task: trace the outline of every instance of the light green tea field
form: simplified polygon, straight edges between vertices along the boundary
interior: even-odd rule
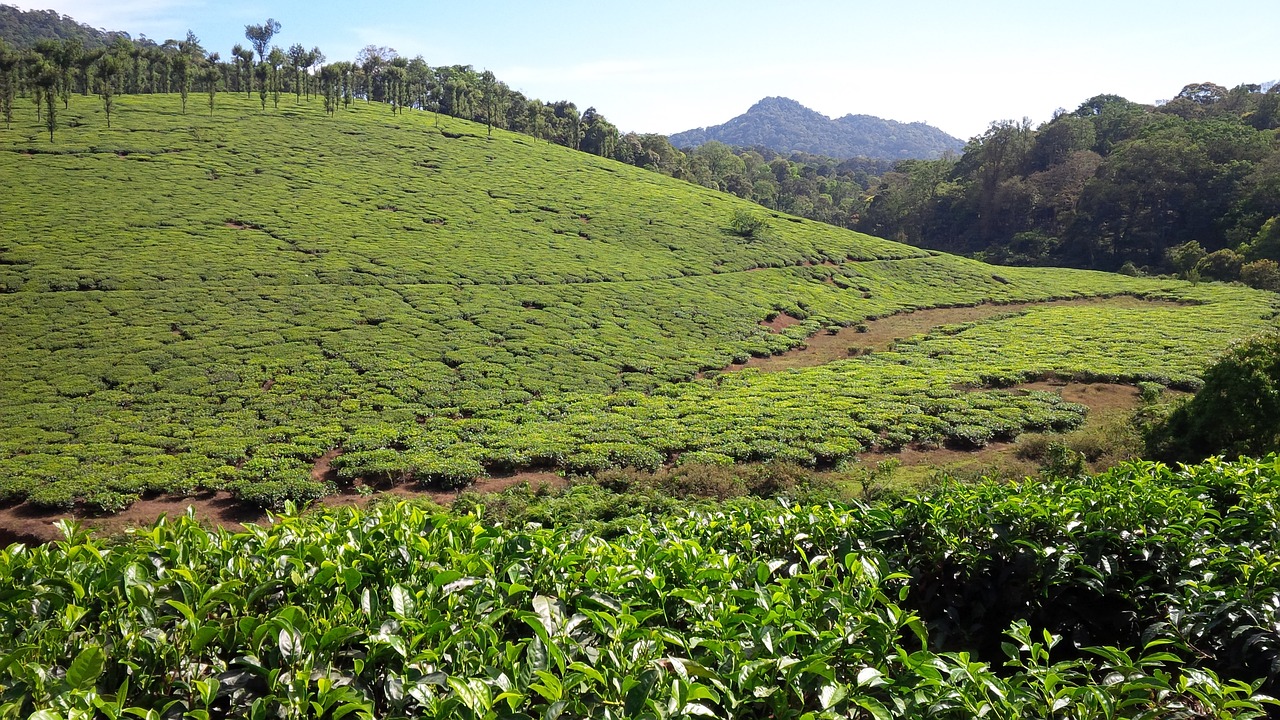
[[[97,98],[74,96],[52,144],[28,103],[0,146],[0,499],[47,508],[121,509],[145,493],[228,489],[244,500],[270,506],[335,492],[332,479],[312,476],[318,458],[330,456],[339,483],[403,483],[456,488],[488,473],[537,468],[584,473],[609,467],[780,459],[832,465],[864,451],[919,443],[973,447],[1031,430],[1064,430],[1078,425],[1085,410],[1050,393],[1021,391],[1017,383],[1050,375],[1195,388],[1201,370],[1232,341],[1276,326],[1276,295],[1242,288],[1054,269],[999,268],[766,211],[734,197],[530,138],[428,113],[392,114],[385,105],[360,105],[328,117],[319,100],[273,109],[223,93],[213,113],[181,112],[177,96],[122,96],[108,129]],[[781,372],[723,371],[734,363],[803,346],[808,336],[919,308],[1119,296],[1126,302],[1028,307],[910,339],[888,350]],[[733,219],[744,211],[765,221],[754,236],[733,231]]]

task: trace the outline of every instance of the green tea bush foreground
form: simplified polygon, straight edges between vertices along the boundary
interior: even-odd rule
[[[1094,477],[941,486],[917,497],[837,507],[741,501],[716,510],[674,509],[608,541],[574,526],[487,523],[482,509],[467,515],[433,514],[406,504],[285,517],[241,533],[209,532],[189,518],[163,522],[122,541],[100,542],[68,525],[66,541],[39,547],[11,546],[0,555],[0,717],[80,717],[411,717],[510,718],[820,717],[1073,718],[1258,717],[1271,701],[1257,692],[1276,683],[1278,560],[1275,550],[1280,460],[1209,462],[1178,470],[1137,462]]]

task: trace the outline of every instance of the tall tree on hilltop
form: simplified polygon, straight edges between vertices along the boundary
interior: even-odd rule
[[[304,46],[299,43],[294,43],[288,50],[286,54],[289,60],[289,65],[294,74],[294,80],[295,102],[300,103],[303,90],[303,70],[307,65],[308,54]]]
[[[86,51],[79,56],[76,61],[76,67],[79,84],[79,90],[81,94],[87,96],[92,92],[92,72],[98,61],[104,53],[104,49],[100,48],[92,51]]]
[[[13,105],[16,94],[17,78],[17,70],[19,66],[19,55],[15,52],[8,49],[0,42],[0,113],[3,117],[6,125],[6,129],[10,129],[13,115]]]
[[[281,90],[281,75],[282,69],[288,59],[285,53],[278,47],[273,47],[268,56],[267,63],[270,68],[270,82],[274,108],[278,109]]]
[[[257,54],[260,62],[266,62],[267,49],[273,38],[281,29],[281,23],[269,17],[263,25],[245,25],[245,37],[250,42]]]
[[[122,67],[120,58],[115,54],[108,52],[103,55],[99,62],[97,70],[99,89],[99,93],[102,99],[107,122],[107,128],[111,128],[111,118],[114,107],[114,99],[120,79]]]
[[[69,99],[72,83],[72,71],[75,66],[76,60],[82,52],[82,46],[78,40],[41,40],[35,44],[34,50],[43,63],[54,69],[56,73],[56,83],[53,89],[54,95],[63,100],[65,110],[69,105]]]
[[[215,104],[215,100],[219,82],[221,78],[221,73],[219,69],[219,63],[220,57],[218,52],[209,54],[203,67],[201,74],[208,97],[208,104],[211,118],[213,116]]]
[[[252,50],[248,50],[239,44],[235,44],[231,50],[231,56],[230,60],[234,65],[236,73],[236,85],[234,89],[238,91],[243,86],[247,87],[251,80],[251,65],[245,65],[244,56],[246,52],[252,57]]]
[[[149,93],[161,92],[168,94],[171,90],[171,74],[173,70],[172,60],[179,54],[177,41],[172,39],[165,42],[164,45],[148,48],[145,54],[148,67],[147,89]]]
[[[481,96],[481,101],[487,127],[488,137],[492,138],[492,131],[499,101],[499,93],[497,79],[491,71],[485,70],[480,74],[478,83]]]
[[[407,80],[407,71],[403,64],[399,64],[400,58],[397,58],[382,71],[382,78],[384,99],[391,107],[393,114],[397,112],[403,112],[406,78]]]
[[[304,83],[306,87],[306,94],[309,100],[311,94],[311,83],[312,77],[311,68],[324,65],[326,57],[317,45],[308,51],[304,60],[305,73],[304,76]]]
[[[185,39],[177,42],[176,47],[179,52],[187,56],[197,63],[205,57],[205,51],[200,42],[199,38],[192,31],[188,29]]]
[[[561,100],[551,105],[554,115],[554,142],[575,150],[579,149],[581,142],[581,132],[582,126],[580,114],[575,104],[566,100]]]
[[[341,79],[337,64],[322,66],[319,73],[320,93],[324,100],[325,112],[331,116],[336,112],[341,94]]]
[[[407,63],[409,103],[410,107],[416,107],[425,111],[427,107],[428,95],[432,79],[431,70],[420,54]]]
[[[191,87],[192,75],[191,61],[186,54],[180,53],[173,58],[171,63],[174,73],[177,77],[179,92],[181,100],[182,112],[185,116],[187,101]]]
[[[616,127],[596,111],[595,107],[589,107],[582,117],[583,131],[581,149],[586,152],[604,157],[612,157],[618,144],[619,133]]]
[[[140,44],[129,42],[129,56],[130,60],[129,69],[129,91],[135,94],[143,92],[143,87],[142,76],[148,48]]]
[[[268,83],[270,75],[270,69],[266,62],[262,62],[257,65],[254,70],[255,76],[258,82],[258,88],[261,106],[264,112],[268,94]]]
[[[363,74],[365,98],[367,102],[384,100],[384,90],[382,80],[382,69],[398,56],[394,49],[387,47],[372,45],[367,45],[358,52],[356,59],[356,64]]]
[[[1026,118],[1019,122],[1009,121],[993,122],[986,133],[971,140],[957,170],[976,179],[970,200],[974,213],[978,220],[978,233],[982,242],[989,242],[1001,228],[1001,222],[1009,212],[1009,206],[1002,202],[1001,191],[1004,181],[1021,172],[1032,144],[1033,135],[1030,120]]]
[[[28,67],[27,76],[30,82],[34,84],[44,66],[55,66],[55,58],[60,48],[59,41],[46,39],[36,42],[29,52],[28,57]]]
[[[33,51],[24,52],[20,59],[21,73],[24,79],[24,83],[31,91],[31,96],[37,112],[36,119],[38,123],[42,121],[43,115],[43,89],[37,81],[43,61],[40,55]]]
[[[45,109],[44,122],[49,132],[50,142],[54,142],[54,133],[57,126],[56,119],[57,111],[58,87],[60,79],[60,72],[57,67],[49,63],[42,62],[34,78],[34,82],[41,90],[43,96]]]

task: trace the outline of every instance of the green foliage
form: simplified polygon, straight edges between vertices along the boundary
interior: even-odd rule
[[[41,41],[54,41],[71,40],[80,42],[85,48],[99,48],[108,45],[116,38],[127,34],[119,32],[105,32],[61,14],[53,10],[39,10],[35,9],[24,11],[14,5],[0,5],[0,43],[6,43],[18,48],[29,48]]]
[[[318,102],[261,113],[259,98],[223,95],[216,116],[177,115],[176,99],[120,95],[121,127],[106,128],[100,103],[74,96],[68,113],[82,120],[60,130],[55,154],[31,123],[0,139],[0,274],[5,373],[0,374],[0,495],[17,500],[44,486],[53,507],[84,500],[108,509],[146,491],[212,489],[299,477],[297,488],[276,486],[256,501],[269,506],[314,495],[309,466],[333,448],[340,480],[456,488],[488,473],[543,466],[585,473],[626,466],[652,469],[694,452],[741,462],[779,459],[807,466],[836,464],[866,450],[918,443],[966,445],[1077,426],[1084,410],[1050,394],[990,389],[1053,374],[1195,387],[1203,367],[1232,340],[1272,327],[1272,296],[1251,290],[1080,272],[992,268],[785,216],[769,221],[769,241],[744,243],[723,231],[725,219],[751,207],[741,200],[496,129],[490,142],[473,123],[409,112],[395,117],[361,103],[330,116]],[[788,372],[699,373],[801,346],[807,335],[917,308],[1124,294],[1166,301],[1044,307],[903,342],[894,350]],[[803,321],[778,333],[760,323],[783,312]]]
[[[1185,275],[1193,270],[1198,270],[1208,254],[1198,241],[1189,241],[1169,249],[1168,254],[1169,262],[1180,274]]]
[[[1150,430],[1147,448],[1152,456],[1169,461],[1196,461],[1211,455],[1262,455],[1280,448],[1280,335],[1269,333],[1239,343],[1205,371],[1203,385],[1193,398],[1178,407]]]
[[[678,133],[670,137],[671,143],[680,148],[718,142],[746,148],[761,147],[784,153],[800,151],[841,159],[858,157],[896,160],[904,158],[933,158],[963,149],[963,142],[926,123],[902,123],[866,115],[850,115],[834,120],[807,108],[788,98],[770,97],[759,101],[743,114],[721,125]]]
[[[1243,261],[1239,255],[1230,249],[1221,249],[1208,254],[1198,263],[1197,268],[1202,276],[1212,279],[1224,281],[1234,281],[1240,279]]]
[[[1256,86],[1242,85],[1229,91],[1199,82],[1169,103],[1155,107],[1136,104],[1115,96],[1098,96],[1034,129],[1029,123],[999,122],[971,141],[960,158],[937,166],[904,161],[869,187],[870,201],[853,228],[890,238],[1007,264],[1073,266],[1117,271],[1126,265],[1151,272],[1175,271],[1189,279],[1200,258],[1196,254],[1217,256],[1199,271],[1204,278],[1235,280],[1240,268],[1228,254],[1252,243],[1245,259],[1277,259],[1274,241],[1263,241],[1267,220],[1280,214],[1280,196],[1275,190],[1280,174],[1280,147],[1268,119],[1280,100]]]
[[[1260,259],[1242,265],[1240,271],[1240,280],[1251,287],[1274,292],[1280,292],[1280,263],[1269,259]]]
[[[767,219],[761,215],[742,209],[737,209],[733,214],[728,224],[728,228],[731,233],[750,241],[759,241],[767,238],[769,225]]]
[[[1270,218],[1262,225],[1257,234],[1245,248],[1246,259],[1253,260],[1267,259],[1280,262],[1280,215]]]
[[[68,523],[64,541],[38,547],[10,546],[0,556],[0,706],[16,717],[166,713],[191,717],[251,716],[272,707],[285,717],[484,717],[564,715],[607,718],[713,716],[799,718],[815,716],[930,717],[1262,717],[1273,701],[1257,692],[1280,650],[1275,633],[1274,513],[1264,511],[1280,494],[1280,466],[1274,460],[1207,464],[1174,472],[1163,466],[1137,463],[1098,477],[940,486],[926,495],[867,505],[791,507],[764,501],[739,501],[727,507],[677,507],[583,485],[556,499],[505,495],[465,516],[436,514],[404,504],[277,517],[271,525],[235,533],[206,531],[190,517],[162,522],[107,545]],[[603,538],[594,531],[610,511],[644,508]]]

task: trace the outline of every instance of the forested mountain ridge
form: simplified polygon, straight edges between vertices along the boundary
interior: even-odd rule
[[[867,115],[846,115],[835,120],[812,110],[789,98],[769,97],[759,101],[745,113],[721,125],[690,130],[668,136],[675,147],[698,146],[710,141],[745,147],[764,147],[781,153],[802,152],[842,159],[861,157],[880,159],[937,158],[949,152],[958,152],[965,144],[939,129],[921,122],[903,123]]]
[[[107,46],[116,36],[129,37],[127,33],[101,30],[76,21],[69,16],[61,15],[52,10],[34,10],[24,11],[15,6],[0,4],[0,43],[20,48],[30,47],[41,41],[79,40],[83,46],[93,48]]]
[[[1280,85],[1241,85],[1231,89],[1211,83],[1192,83],[1166,104],[1144,105],[1113,95],[1099,95],[1035,128],[1028,120],[993,123],[986,133],[972,139],[958,159],[904,162],[881,178],[853,228],[914,244],[1011,264],[1063,265],[1109,270],[1168,272],[1226,280],[1243,279],[1259,287],[1280,288]]]

